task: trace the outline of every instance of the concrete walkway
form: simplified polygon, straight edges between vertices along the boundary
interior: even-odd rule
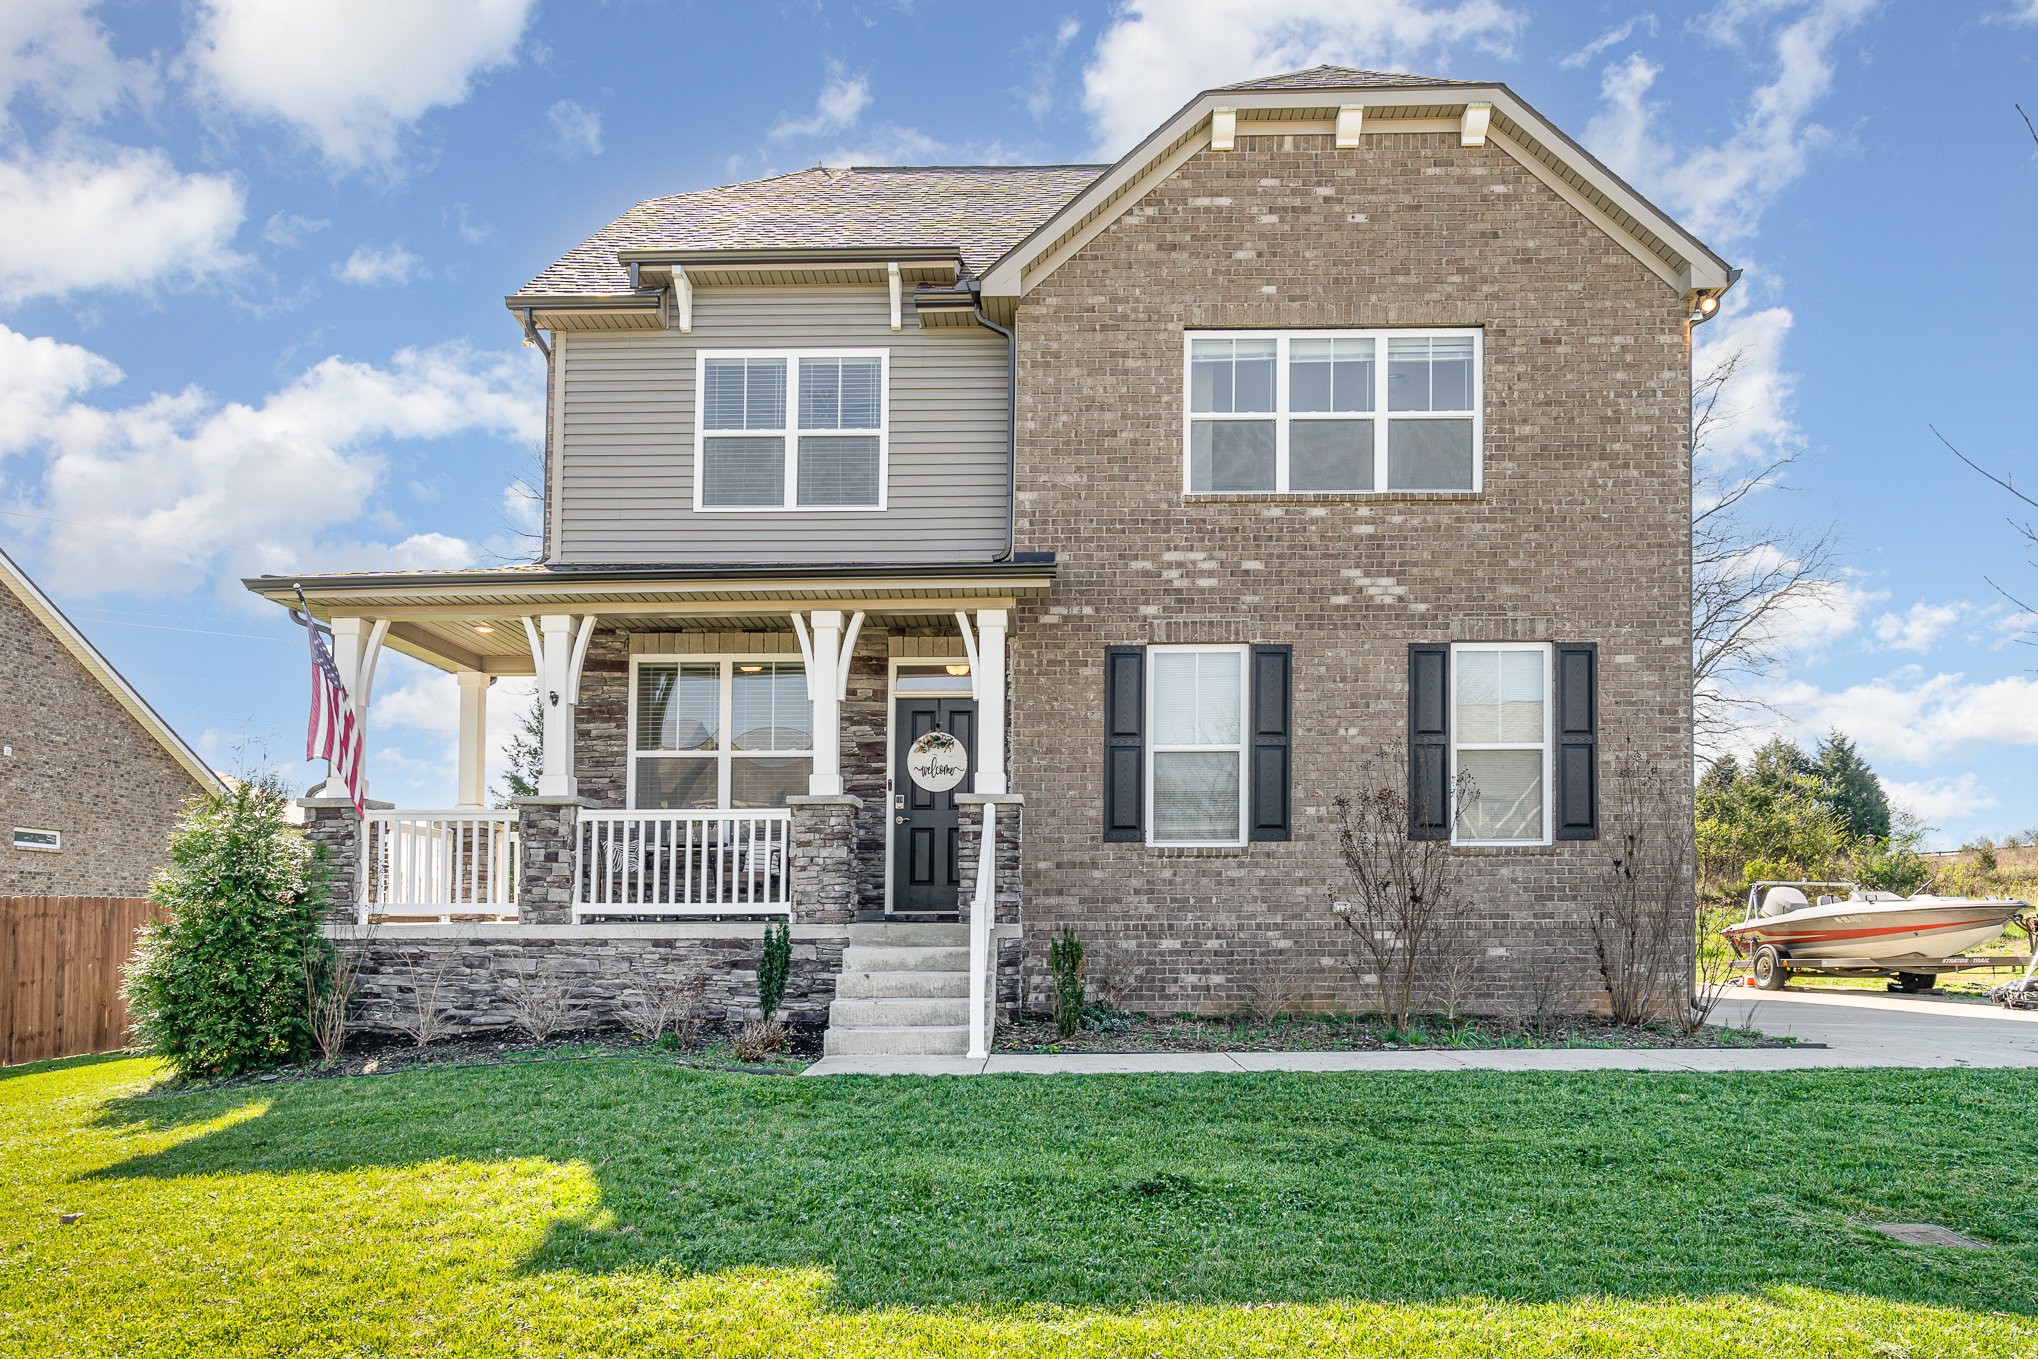
[[[1693,1072],[1764,1071],[1827,1067],[2038,1067],[2038,1013],[1948,999],[1785,991],[1777,993],[1735,992],[1721,1002],[1715,1020],[1812,1045],[1791,1048],[1631,1050],[1597,1049],[1145,1054],[995,1054],[985,1061],[948,1057],[838,1057],[825,1059],[806,1069],[808,1076],[864,1074],[888,1075],[1085,1074],[1306,1071],[1565,1071],[1609,1069]]]

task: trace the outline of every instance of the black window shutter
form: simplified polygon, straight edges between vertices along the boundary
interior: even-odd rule
[[[1283,841],[1291,839],[1291,736],[1292,714],[1291,685],[1292,651],[1288,645],[1254,645],[1251,652],[1250,700],[1252,725],[1250,751],[1251,808],[1250,839],[1258,841]]]
[[[1447,644],[1411,644],[1409,648],[1408,736],[1409,783],[1409,836],[1421,840],[1446,839],[1451,835],[1451,801],[1449,789],[1449,649]]]
[[[1555,646],[1556,666],[1555,778],[1556,792],[1555,838],[1559,840],[1598,839],[1596,643],[1570,643]]]
[[[1109,841],[1137,841],[1145,839],[1143,793],[1145,690],[1144,678],[1145,652],[1144,646],[1112,646],[1106,648],[1105,687],[1104,840]]]

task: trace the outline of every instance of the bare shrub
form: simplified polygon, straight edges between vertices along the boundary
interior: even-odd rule
[[[1455,1027],[1467,1017],[1468,1004],[1477,993],[1480,980],[1479,971],[1480,954],[1479,941],[1469,921],[1460,921],[1456,927],[1464,934],[1463,942],[1451,944],[1439,950],[1437,969],[1433,976],[1432,1002],[1444,1020]]]
[[[1151,966],[1150,959],[1130,941],[1105,939],[1089,945],[1086,963],[1086,976],[1090,997],[1095,1003],[1111,1010],[1125,1011],[1128,1002],[1145,980]]]
[[[1519,1011],[1518,1020],[1525,1032],[1537,1042],[1550,1042],[1566,1030],[1575,1007],[1576,993],[1565,964],[1547,957],[1535,956],[1528,971],[1526,1002]]]
[[[1410,834],[1410,801],[1404,773],[1376,760],[1362,773],[1357,794],[1336,799],[1340,855],[1351,882],[1351,898],[1332,903],[1333,919],[1349,933],[1353,967],[1363,993],[1388,1027],[1405,1030],[1417,1009],[1432,1001],[1437,979],[1454,966],[1453,955],[1470,944],[1469,916],[1455,889],[1456,863],[1448,839],[1413,839]],[[1454,818],[1474,794],[1468,779],[1454,793]]]
[[[783,1047],[787,1037],[787,1027],[781,1022],[775,1019],[751,1021],[739,1029],[732,1040],[732,1051],[737,1060],[750,1063],[762,1062],[776,1053]]]
[[[371,930],[357,932],[349,931],[331,940],[329,949],[319,950],[320,956],[307,949],[305,973],[308,1017],[313,1040],[324,1062],[330,1063],[340,1055],[349,1029],[349,1015],[358,989],[359,977],[367,952]]]
[[[1261,961],[1254,966],[1246,982],[1247,1013],[1255,1024],[1269,1026],[1292,1013],[1301,999],[1305,988],[1304,974],[1292,957],[1284,953]]]
[[[451,1028],[451,1014],[442,1000],[448,968],[443,962],[426,965],[421,955],[413,953],[405,956],[408,981],[404,984],[411,1000],[408,1011],[399,1009],[392,1020],[393,1027],[411,1039],[417,1047],[425,1047],[446,1036]]]
[[[620,1016],[626,1028],[637,1038],[654,1042],[669,1031],[681,1049],[690,1049],[698,1044],[707,979],[700,971],[691,971],[676,981],[633,988],[623,994]]]
[[[1730,945],[1719,935],[1706,930],[1705,911],[1701,908],[1696,912],[1697,954],[1691,994],[1687,1004],[1676,1016],[1677,1027],[1684,1036],[1693,1036],[1708,1025],[1719,1002],[1736,980],[1736,959]]]
[[[534,1042],[544,1042],[555,1034],[576,1026],[583,1019],[562,986],[538,983],[526,978],[513,978],[504,988],[515,1026]]]
[[[1611,760],[1600,845],[1605,857],[1592,903],[1591,928],[1595,957],[1614,1023],[1637,1027],[1678,1011],[1677,1000],[1687,994],[1681,973],[1687,956],[1692,906],[1693,838],[1689,796],[1630,746]]]

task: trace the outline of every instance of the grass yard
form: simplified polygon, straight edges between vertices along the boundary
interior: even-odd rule
[[[628,1057],[180,1091],[151,1089],[157,1069],[137,1059],[82,1060],[0,1072],[0,1352],[12,1356],[187,1354],[705,1355],[1208,1354],[2006,1356],[2038,1351],[2038,1072],[1835,1072],[1737,1076],[1502,1073],[818,1080],[712,1073]],[[1869,1221],[1935,1222],[1998,1244],[1981,1253],[1901,1245],[1868,1230]]]

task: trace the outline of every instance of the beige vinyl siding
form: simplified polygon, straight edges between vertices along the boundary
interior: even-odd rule
[[[561,563],[878,562],[946,561],[990,558],[1002,548],[1005,523],[1006,362],[1003,338],[979,328],[922,330],[907,302],[902,330],[890,330],[888,293],[881,287],[700,288],[694,296],[693,331],[562,334],[563,414],[557,557]],[[882,348],[890,351],[889,489],[885,511],[697,513],[692,509],[696,350]]]

